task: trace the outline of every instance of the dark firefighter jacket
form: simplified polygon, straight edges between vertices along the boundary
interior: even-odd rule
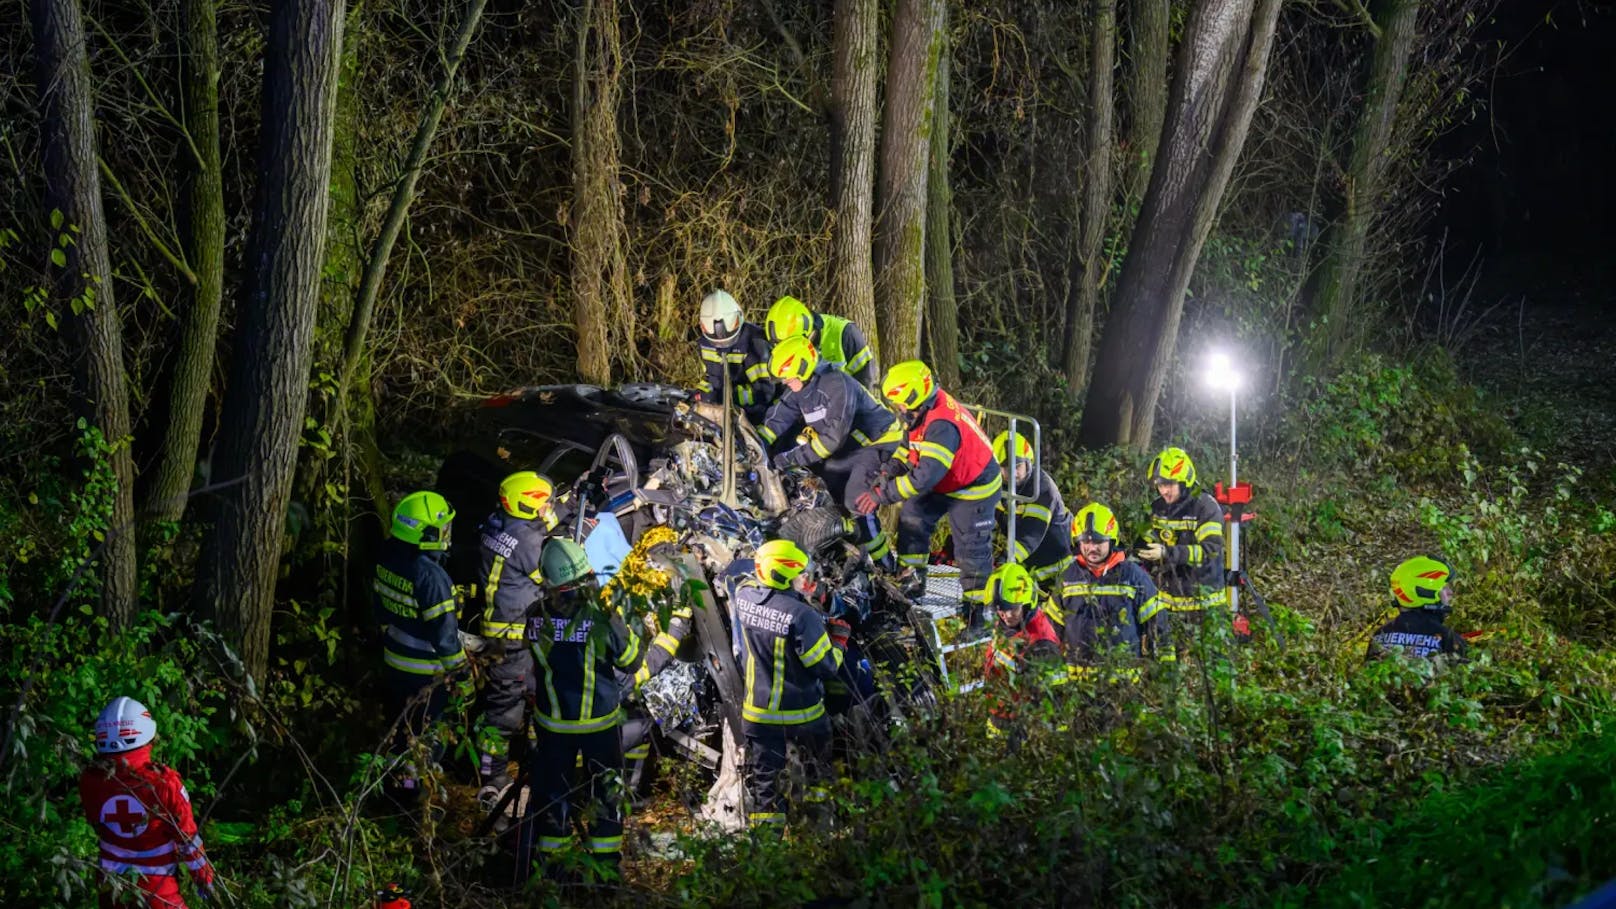
[[[821,362],[830,364],[852,377],[863,386],[872,388],[877,378],[874,373],[873,353],[862,330],[856,323],[841,317],[821,313],[815,315],[813,327],[813,342],[821,357]]]
[[[1120,647],[1137,656],[1143,653],[1142,642],[1147,628],[1151,629],[1158,655],[1166,659],[1172,656],[1167,612],[1154,582],[1138,563],[1127,561],[1122,551],[1113,553],[1097,570],[1078,559],[1064,573],[1062,580],[1060,615],[1068,660],[1079,665],[1092,665],[1103,661],[1106,651]]]
[[[1067,509],[1056,484],[1047,471],[1040,470],[1018,486],[1018,493],[1035,492],[1035,500],[1031,502],[1014,502],[1016,517],[1016,539],[1012,545],[1012,559],[1029,567],[1040,581],[1047,576],[1035,569],[1046,568],[1058,573],[1064,570],[1072,555],[1071,534],[1073,517]],[[1001,526],[1008,528],[1006,509],[1009,503],[1002,496],[997,507]]]
[[[1193,494],[1187,487],[1177,501],[1170,505],[1158,496],[1152,503],[1150,539],[1167,547],[1155,579],[1170,611],[1200,610],[1227,603],[1223,566],[1223,509],[1208,493]]]
[[[736,626],[736,657],[741,664],[747,692],[741,715],[746,722],[776,726],[791,726],[814,722],[825,715],[824,682],[835,677],[843,661],[843,652],[832,643],[821,616],[793,591],[772,589],[753,579],[746,579],[735,585],[732,601]]]
[[[545,518],[522,519],[512,516],[502,510],[491,515],[479,528],[482,572],[486,605],[480,633],[486,637],[507,640],[522,640],[529,609],[542,597],[540,555],[548,534]]]
[[[707,399],[721,403],[724,369],[729,369],[734,404],[747,409],[768,406],[776,397],[780,386],[767,374],[771,348],[761,327],[746,321],[730,347],[718,347],[704,336],[699,339],[698,346],[704,369],[704,377],[699,389]]]
[[[1401,610],[1397,616],[1379,628],[1371,638],[1368,647],[1367,659],[1377,659],[1395,651],[1414,657],[1427,658],[1439,655],[1464,656],[1469,646],[1461,635],[1447,627],[1438,613],[1431,610],[1412,608]]]
[[[902,424],[891,411],[879,403],[866,387],[833,365],[822,362],[799,392],[786,391],[769,411],[759,434],[770,444],[801,425],[807,428],[808,443],[792,448],[785,457],[794,466],[808,466],[834,456],[848,446],[860,447],[876,444],[895,444],[903,438]]]
[[[376,621],[384,628],[384,662],[392,670],[418,675],[444,674],[462,668],[467,661],[459,639],[455,596],[451,579],[434,554],[423,553],[415,546],[389,538],[384,542],[373,582],[373,604]]]
[[[622,719],[621,700],[623,690],[615,671],[633,674],[642,656],[641,639],[615,611],[608,615],[589,593],[583,595],[573,616],[562,615],[558,604],[547,603],[547,609],[528,626],[537,668],[536,723],[547,731],[567,734],[596,732],[616,727]]]
[[[936,398],[909,432],[908,472],[897,478],[889,490],[884,489],[881,498],[888,503],[896,503],[933,492],[962,500],[986,499],[998,492],[1002,485],[1002,472],[992,455],[991,445],[973,418],[950,395],[939,389]]]

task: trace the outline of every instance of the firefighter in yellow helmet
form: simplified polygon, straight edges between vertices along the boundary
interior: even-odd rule
[[[1120,529],[1114,513],[1104,505],[1092,502],[1076,513],[1071,534],[1079,555],[1063,576],[1061,615],[1064,621],[1063,636],[1069,660],[1078,665],[1093,665],[1103,660],[1105,651],[1122,646],[1135,655],[1154,654],[1165,661],[1175,659],[1166,610],[1155,584],[1140,564],[1129,560],[1119,547]]]
[[[863,386],[873,389],[877,375],[873,353],[861,328],[851,320],[823,313],[814,313],[799,299],[788,295],[778,299],[768,311],[764,327],[768,339],[774,346],[791,337],[806,336],[819,352],[821,362],[830,364],[854,378]]]
[[[486,807],[497,801],[511,781],[507,768],[511,742],[520,741],[525,725],[525,692],[534,667],[525,633],[528,617],[543,595],[541,557],[545,542],[559,521],[554,506],[554,487],[549,479],[533,471],[520,471],[507,476],[499,486],[500,507],[479,526],[481,577],[485,602],[480,634],[490,640],[496,661],[489,667],[483,692],[484,721],[478,732],[480,799]]]
[[[829,493],[850,513],[856,513],[857,499],[868,490],[883,463],[892,457],[904,435],[902,423],[869,390],[837,367],[824,361],[806,335],[799,334],[780,341],[773,349],[770,361],[770,374],[785,386],[787,392],[769,411],[759,432],[775,452],[771,462],[776,469],[802,466],[822,478]],[[857,515],[853,528],[854,539],[879,563],[890,567],[890,542],[873,515]],[[795,444],[799,430],[807,440]]]
[[[843,651],[833,640],[820,614],[799,593],[808,586],[809,555],[793,542],[781,538],[761,545],[754,556],[754,572],[734,586],[731,601],[735,623],[734,637],[746,690],[741,712],[746,743],[746,782],[749,824],[783,824],[788,796],[784,779],[788,744],[796,744],[810,777],[819,775],[828,757],[830,730],[824,699],[824,683],[835,678],[843,663]]]
[[[1196,470],[1188,454],[1181,448],[1169,447],[1160,452],[1152,462],[1147,476],[1159,494],[1151,506],[1151,524],[1145,545],[1137,552],[1138,558],[1149,564],[1164,601],[1176,617],[1199,621],[1207,609],[1225,606],[1228,600],[1223,567],[1224,511],[1215,499],[1198,487]]]
[[[1033,468],[1034,452],[1030,441],[1019,433],[1013,435],[1008,430],[997,434],[992,443],[993,454],[1004,472],[1004,479],[1017,493],[1034,497],[1030,502],[1015,501],[1016,539],[1008,541],[1010,559],[1025,566],[1038,583],[1048,586],[1063,573],[1072,561],[1071,536],[1072,518],[1052,477],[1047,470]],[[997,510],[1001,529],[1008,530],[1007,501],[1001,498]],[[1011,477],[1011,453],[1015,460],[1015,477]]]
[[[761,327],[745,320],[740,304],[727,291],[720,289],[708,294],[700,304],[698,348],[704,369],[704,378],[697,388],[695,399],[721,403],[725,376],[728,372],[733,404],[741,408],[751,423],[758,424],[782,389],[767,374],[770,345]]]
[[[857,503],[860,513],[873,513],[880,505],[901,503],[898,542],[899,562],[915,572],[915,580],[923,582],[932,531],[944,515],[948,518],[971,633],[984,633],[985,586],[992,569],[992,538],[1003,475],[994,459],[991,444],[971,414],[947,392],[937,387],[930,368],[917,359],[895,364],[882,380],[882,394],[908,426],[908,448],[901,475],[889,476],[890,467]]]
[[[1441,655],[1463,658],[1468,650],[1464,637],[1447,627],[1445,620],[1453,607],[1452,568],[1445,562],[1424,556],[1418,556],[1404,561],[1393,570],[1390,580],[1391,593],[1400,611],[1396,617],[1376,630],[1369,643],[1366,658],[1372,660],[1394,652],[1418,658],[1429,658]]]

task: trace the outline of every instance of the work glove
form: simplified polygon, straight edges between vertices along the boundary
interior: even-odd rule
[[[802,466],[800,459],[797,455],[800,447],[778,453],[771,458],[771,467],[779,472],[792,467]]]
[[[828,634],[833,644],[842,649],[846,649],[852,630],[849,623],[839,618],[829,618],[825,623]]]
[[[873,515],[883,503],[878,495],[879,485],[859,496],[855,501],[855,510],[861,515]]]
[[[1137,550],[1136,554],[1139,559],[1146,561],[1156,562],[1164,559],[1166,555],[1166,548],[1161,543],[1153,542],[1145,545]]]
[[[877,472],[881,480],[890,480],[907,473],[908,463],[895,458],[886,458]]]

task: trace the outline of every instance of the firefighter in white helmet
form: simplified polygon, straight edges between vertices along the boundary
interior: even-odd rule
[[[697,390],[697,399],[722,403],[724,375],[728,372],[733,403],[742,409],[754,425],[761,424],[769,408],[780,394],[782,387],[768,374],[770,344],[762,328],[746,320],[739,304],[726,290],[715,290],[704,298],[700,307],[700,337],[698,345],[704,369],[704,378]]]

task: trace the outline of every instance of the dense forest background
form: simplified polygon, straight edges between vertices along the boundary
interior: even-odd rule
[[[965,400],[1037,415],[1069,503],[1093,497],[1139,513],[1145,451],[1186,442],[1209,477],[1226,469],[1223,404],[1201,391],[1197,372],[1215,347],[1247,368],[1243,470],[1271,491],[1251,552],[1291,641],[1152,689],[1128,707],[1085,701],[1062,734],[1005,757],[980,736],[980,705],[961,703],[860,770],[841,807],[857,834],[725,848],[692,840],[681,864],[631,862],[622,900],[733,902],[891,892],[898,903],[994,899],[1009,886],[1070,894],[1049,902],[1167,905],[1330,901],[1555,904],[1616,873],[1611,845],[1589,834],[1616,802],[1609,779],[1611,688],[1615,548],[1607,384],[1588,364],[1611,362],[1597,322],[1612,179],[1579,163],[1610,148],[1609,130],[1557,115],[1603,84],[1610,13],[1596,6],[1457,0],[988,0],[442,2],[28,0],[0,27],[0,296],[12,309],[0,343],[0,580],[7,713],[0,765],[8,791],[0,892],[13,904],[83,904],[94,850],[69,791],[99,704],[126,691],[161,706],[167,756],[210,803],[229,905],[352,905],[371,883],[400,876],[446,905],[501,905],[476,874],[490,847],[445,829],[413,835],[367,815],[377,738],[374,647],[364,637],[367,558],[396,495],[427,482],[477,399],[519,386],[571,381],[695,383],[695,307],[710,288],[728,288],[755,318],[783,293],[864,324],[884,365],[921,354]],[[1497,642],[1465,673],[1356,669],[1355,635],[1381,611],[1386,570],[1421,549],[1456,560],[1469,616]],[[1565,61],[1549,75],[1523,76],[1522,52]],[[1423,865],[1496,858],[1512,859],[1453,875]],[[1534,112],[1503,122],[1495,104]]]

